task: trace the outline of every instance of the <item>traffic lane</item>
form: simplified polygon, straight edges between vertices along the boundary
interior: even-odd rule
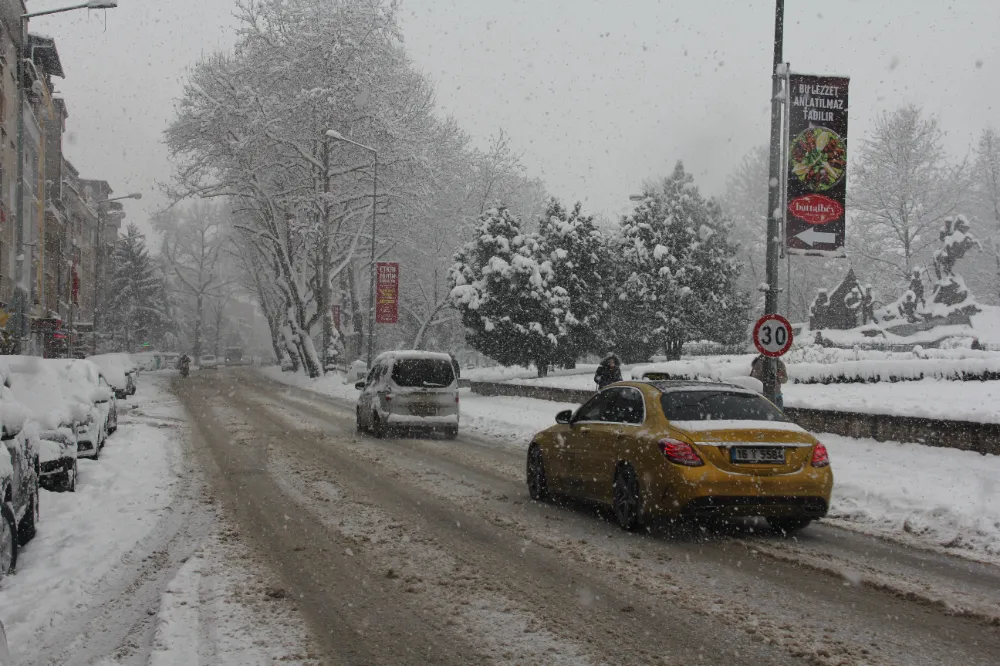
[[[804,565],[824,569],[849,581],[876,586],[900,595],[914,595],[929,603],[942,605],[950,612],[966,613],[994,623],[1000,615],[1000,568],[938,550],[933,550],[818,522],[790,539],[774,533],[761,521],[733,521],[728,524],[713,524],[707,532],[699,532],[699,537],[719,542],[735,539],[747,540],[747,546],[784,558],[794,558]],[[397,439],[393,446],[421,447],[437,453],[439,464],[447,464],[449,459],[460,460],[463,464],[486,468],[515,480],[523,481],[525,453],[480,436],[462,431],[458,441],[462,446],[456,447],[453,442],[406,437]],[[353,423],[354,404],[307,390],[285,385],[255,373],[250,385],[256,390],[309,406],[318,407]],[[685,533],[668,527],[663,534],[676,537]]]
[[[721,625],[710,617],[662,602],[659,589],[652,592],[604,575],[565,557],[562,549],[534,543],[511,531],[505,520],[471,511],[468,504],[427,492],[420,484],[413,484],[413,475],[384,469],[369,452],[359,451],[352,445],[358,440],[351,420],[337,418],[320,429],[310,426],[311,418],[326,416],[323,410],[304,415],[293,403],[277,404],[266,395],[242,390],[232,397],[243,412],[254,415],[255,431],[283,434],[282,447],[295,456],[296,464],[323,471],[327,480],[332,478],[340,491],[391,514],[394,522],[411,530],[415,541],[421,534],[431,539],[446,553],[488,580],[489,589],[500,593],[514,605],[523,608],[549,631],[597,653],[597,664],[625,660],[631,663],[689,663],[727,664],[742,660],[752,663],[792,664],[801,662],[787,651],[739,629]],[[392,445],[404,448],[409,440],[370,440],[386,447],[375,450],[375,456],[393,455]],[[418,474],[436,476],[436,469],[424,469]],[[471,476],[476,470],[464,469]]]
[[[186,379],[178,393],[192,418],[194,442],[214,495],[285,584],[288,595],[297,600],[315,639],[326,651],[326,663],[365,664],[429,663],[464,664],[475,650],[441,626],[438,618],[424,616],[421,609],[381,578],[372,576],[358,559],[346,554],[352,545],[314,520],[283,491],[270,475],[267,443],[250,428],[233,437],[215,408],[230,401],[235,388],[225,373],[207,373]]]
[[[668,530],[640,540],[640,559],[656,562],[664,557],[673,564],[650,571],[631,567],[637,579],[674,572],[674,578],[712,581],[705,593],[719,596],[722,604],[733,604],[719,590],[743,590],[749,599],[743,610],[766,609],[776,627],[789,626],[776,637],[780,640],[796,641],[799,627],[813,638],[829,639],[831,653],[850,647],[855,658],[906,654],[910,663],[938,663],[952,653],[965,653],[966,663],[992,663],[992,654],[968,646],[984,644],[998,649],[996,632],[973,619],[957,619],[944,608],[890,588],[856,584],[842,562],[818,571],[792,559],[770,556],[765,549],[723,533],[704,535],[688,530]],[[442,493],[455,504],[472,508],[484,504],[479,490],[488,490],[494,509],[504,496],[525,499],[523,482],[496,474],[496,470],[470,468],[457,463],[446,448],[432,451],[442,443],[431,440],[377,440],[363,437],[354,447],[354,454],[364,456],[372,449],[380,453],[367,459],[371,465],[392,465],[413,482],[428,481],[431,489]],[[528,534],[573,557],[616,563],[614,569],[630,568],[635,538],[604,524],[603,540],[594,538],[593,527],[602,525],[585,512],[564,511],[554,534],[538,534],[542,514],[523,503],[523,509],[501,513],[499,519],[533,531]],[[311,409],[301,401],[271,396],[265,391],[258,394],[258,401],[275,400],[300,423],[311,417],[335,432],[345,433],[353,428],[353,415],[318,404]],[[589,540],[601,546],[597,557],[576,542]],[[760,543],[793,543],[797,541],[765,538]],[[948,638],[942,640],[932,639],[937,633]],[[691,570],[678,574],[678,567]]]

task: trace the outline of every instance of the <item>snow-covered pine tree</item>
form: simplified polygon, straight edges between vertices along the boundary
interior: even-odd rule
[[[162,279],[148,253],[143,235],[135,224],[129,224],[126,235],[118,239],[112,258],[112,280],[104,308],[116,351],[132,352],[152,332],[162,325],[165,315],[165,305],[163,301]]]
[[[620,352],[630,361],[645,360],[657,350],[663,350],[670,359],[679,358],[683,342],[690,340],[707,339],[729,343],[741,340],[745,334],[750,300],[738,287],[739,266],[736,260],[736,247],[729,242],[723,212],[717,203],[703,198],[679,161],[673,173],[657,187],[647,189],[646,196],[622,222],[616,254],[621,257],[617,281],[617,297],[610,303],[609,329]]]
[[[528,365],[534,362],[540,376],[544,376],[556,357],[560,338],[567,333],[553,312],[568,307],[568,298],[552,288],[553,269],[549,261],[538,262],[538,244],[536,238],[523,233],[518,219],[501,203],[480,216],[474,239],[456,253],[456,263],[449,271],[452,304],[462,315],[468,345],[505,365]]]
[[[569,212],[553,197],[539,222],[538,245],[540,262],[549,261],[553,270],[552,291],[568,299],[567,307],[554,309],[553,314],[566,334],[559,336],[559,346],[556,352],[556,363],[565,367],[573,367],[580,356],[589,352],[602,352],[597,332],[601,317],[601,305],[605,290],[610,288],[610,279],[613,269],[606,251],[604,234],[596,225],[592,216],[583,215],[579,201]]]

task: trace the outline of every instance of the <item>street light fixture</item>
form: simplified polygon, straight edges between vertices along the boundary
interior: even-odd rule
[[[337,131],[331,129],[325,133],[328,138],[350,144],[373,153],[373,189],[371,227],[370,285],[369,304],[369,330],[367,356],[367,367],[372,368],[374,343],[375,319],[375,290],[376,274],[375,251],[376,215],[378,154],[376,150],[368,146],[356,142],[345,137]]]
[[[65,7],[25,13],[19,16],[20,41],[17,59],[17,147],[18,153],[16,194],[17,234],[17,258],[15,270],[16,283],[14,291],[15,309],[15,353],[21,354],[27,321],[27,295],[24,286],[25,267],[24,252],[25,248],[24,199],[24,115],[25,98],[24,86],[28,20],[32,18],[81,9],[108,9],[117,7],[117,0],[89,0],[84,3]]]
[[[103,268],[102,264],[103,252],[103,223],[102,206],[110,202],[131,199],[138,200],[142,198],[142,193],[131,193],[123,196],[105,199],[97,202],[97,241],[95,249],[94,292],[94,297],[92,331],[92,354],[97,355],[97,337],[99,313],[99,287],[101,283],[100,274]]]
[[[647,195],[641,194],[629,194],[629,200],[635,202],[644,201],[647,197]]]

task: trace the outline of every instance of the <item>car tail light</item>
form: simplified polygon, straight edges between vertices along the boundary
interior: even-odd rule
[[[460,400],[460,394],[456,392],[455,396],[455,400],[456,404],[459,404]]]
[[[817,443],[813,451],[811,463],[812,467],[824,467],[829,466],[830,463],[827,448],[821,443]]]
[[[688,466],[700,466],[704,464],[701,458],[690,444],[677,440],[666,438],[659,441],[659,447],[664,456],[670,461],[676,464]]]

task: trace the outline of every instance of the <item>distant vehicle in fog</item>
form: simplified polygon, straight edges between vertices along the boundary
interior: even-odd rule
[[[218,360],[216,356],[211,354],[205,354],[200,357],[199,363],[200,369],[217,369],[218,365]]]
[[[224,359],[226,365],[240,365],[244,364],[244,351],[242,347],[235,346],[226,348]]]

